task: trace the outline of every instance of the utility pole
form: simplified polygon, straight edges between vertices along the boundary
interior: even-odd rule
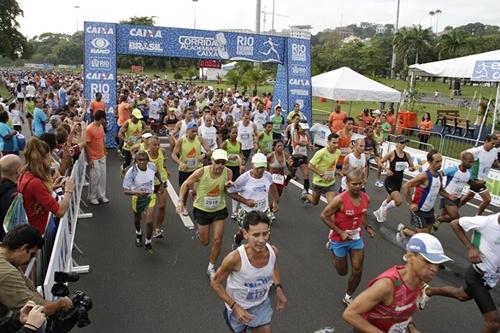
[[[395,78],[395,70],[397,57],[396,54],[395,39],[397,31],[398,33],[399,20],[400,0],[397,0],[397,5],[396,22],[394,31],[393,46],[392,58],[391,65],[391,75],[390,73],[391,78]]]
[[[272,19],[271,34],[275,35],[274,34],[274,30],[275,16],[275,0],[273,0],[272,3]]]
[[[256,0],[256,22],[255,30],[256,34],[260,34],[260,30],[261,12],[261,0]]]
[[[196,8],[198,0],[192,0],[194,5],[194,29],[196,29]]]

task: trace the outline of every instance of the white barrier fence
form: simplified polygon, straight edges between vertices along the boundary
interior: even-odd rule
[[[75,245],[74,241],[76,232],[77,220],[79,216],[82,190],[85,183],[86,161],[85,155],[82,151],[79,158],[74,165],[72,170],[71,177],[74,181],[75,185],[75,189],[72,196],[68,210],[62,219],[60,220],[56,236],[54,241],[53,248],[44,281],[43,288],[44,297],[51,301],[54,297],[51,293],[51,289],[54,284],[54,274],[59,271],[70,272],[79,272],[81,273],[88,272],[89,266],[73,266],[72,250]]]

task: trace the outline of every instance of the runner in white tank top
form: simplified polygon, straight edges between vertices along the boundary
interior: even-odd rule
[[[276,264],[278,252],[276,247],[268,244],[270,233],[270,221],[263,212],[253,211],[246,216],[244,223],[244,233],[247,243],[228,254],[217,271],[211,285],[216,294],[225,304],[224,317],[232,332],[241,332],[258,327],[270,332],[271,328],[272,309],[269,298],[269,291],[274,282],[276,289],[276,310],[281,311],[286,306],[287,300],[281,284],[280,273]]]
[[[251,150],[254,148],[256,140],[255,138],[257,134],[256,127],[254,123],[250,121],[250,111],[245,111],[242,116],[242,120],[237,123],[238,135],[237,140],[241,143],[242,147],[241,147],[244,157],[248,160]]]
[[[357,139],[353,148],[353,152],[347,155],[345,159],[342,170],[342,174],[345,175],[353,168],[359,168],[364,170],[365,180],[364,178],[365,184],[368,176],[368,168],[367,157],[364,152],[365,146],[365,139]],[[346,178],[347,177],[343,176],[341,182],[341,187],[340,192],[347,190],[347,185]],[[363,185],[363,191],[365,186]]]

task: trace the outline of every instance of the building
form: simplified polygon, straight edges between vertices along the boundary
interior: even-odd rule
[[[334,29],[334,31],[342,40],[349,37],[354,35],[354,32],[352,28],[344,27],[338,27]]]
[[[381,24],[377,24],[375,27],[376,31],[376,34],[383,34],[387,31],[387,27],[385,25]]]

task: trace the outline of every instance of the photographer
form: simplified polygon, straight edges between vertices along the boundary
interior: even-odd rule
[[[0,328],[1,332],[8,333],[26,333],[41,332],[40,329],[44,324],[46,320],[46,316],[44,312],[44,307],[36,304],[32,301],[28,301],[25,306],[21,309],[20,313],[15,314],[11,312],[7,316],[0,318]]]
[[[29,263],[30,259],[35,256],[37,252],[43,245],[43,240],[35,228],[27,224],[17,226],[6,234],[0,247],[0,318],[5,316],[10,311],[19,312],[25,303],[30,300],[39,305],[43,305],[45,315],[51,315],[62,309],[66,310],[72,308],[72,302],[67,296],[56,301],[46,301],[36,290],[32,281],[25,277],[20,267]]]

